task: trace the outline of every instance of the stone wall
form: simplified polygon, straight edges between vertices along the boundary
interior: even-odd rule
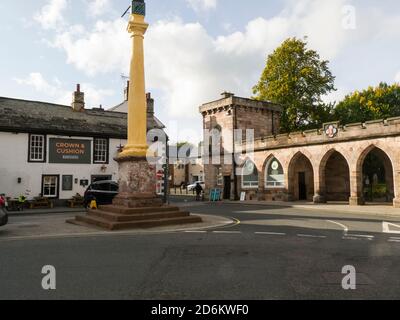
[[[259,173],[259,186],[250,188],[243,188],[239,174],[237,187],[239,193],[245,190],[249,198],[272,200],[299,200],[299,172],[304,172],[306,177],[307,200],[316,202],[337,201],[347,201],[352,205],[360,205],[365,203],[363,164],[368,154],[377,150],[384,155],[382,162],[386,172],[386,185],[395,206],[400,206],[400,118],[393,118],[346,125],[332,124],[335,129],[331,135],[325,129],[313,130],[288,134],[273,134],[273,131],[277,132],[276,123],[272,121],[272,113],[279,112],[275,108],[258,110],[247,100],[242,101],[243,105],[238,113],[238,128],[245,129],[254,129],[256,134],[254,161]],[[204,105],[200,108],[206,124],[216,123],[223,129],[232,127],[232,116],[229,112],[231,107],[241,101],[230,98],[221,100]],[[281,164],[284,170],[285,179],[284,188],[266,188],[265,183],[265,173],[267,162],[274,156]],[[214,165],[205,165],[207,189],[217,187],[217,171]],[[301,158],[309,160],[297,162]]]

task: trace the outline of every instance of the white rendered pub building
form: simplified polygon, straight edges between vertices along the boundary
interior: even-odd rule
[[[24,194],[29,200],[40,195],[51,198],[61,203],[77,194],[83,195],[88,185],[92,182],[99,180],[118,180],[118,164],[114,159],[122,149],[126,142],[127,134],[127,115],[126,110],[128,93],[125,91],[125,101],[110,111],[101,108],[85,109],[84,94],[78,85],[73,95],[72,106],[57,105],[49,103],[0,97],[0,193],[12,198],[16,198]],[[148,111],[148,130],[155,129],[163,130],[164,126],[154,115],[154,101],[148,93],[147,97]]]

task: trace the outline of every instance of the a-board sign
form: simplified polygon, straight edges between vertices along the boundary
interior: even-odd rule
[[[220,201],[221,195],[221,189],[211,189],[210,194],[210,201]]]

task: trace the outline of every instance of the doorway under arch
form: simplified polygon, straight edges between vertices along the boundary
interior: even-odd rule
[[[303,153],[299,152],[294,156],[289,165],[289,192],[291,200],[296,201],[312,201],[314,194],[314,176],[313,169],[312,165],[310,161]]]

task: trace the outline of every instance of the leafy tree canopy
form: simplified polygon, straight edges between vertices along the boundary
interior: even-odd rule
[[[283,108],[283,113],[281,117],[281,131],[286,132],[295,131],[318,127],[324,122],[330,120],[333,105],[323,103],[322,97],[335,89],[334,84],[335,79],[328,67],[329,61],[325,61],[321,60],[319,55],[316,51],[308,49],[306,39],[302,40],[295,38],[289,38],[267,58],[266,66],[259,82],[253,89],[256,99],[261,100],[269,100],[275,103],[280,104]]]
[[[375,87],[370,87],[360,92],[356,91],[346,96],[343,101],[339,102],[334,110],[333,115],[334,118],[340,120],[342,124],[351,123],[363,122],[371,120],[383,119],[400,116],[400,84],[389,85],[386,83],[381,83]]]

